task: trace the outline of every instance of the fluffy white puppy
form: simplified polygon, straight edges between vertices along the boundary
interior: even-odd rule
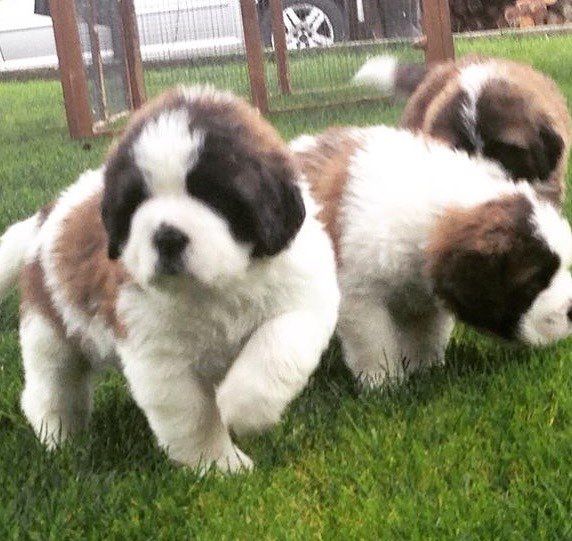
[[[322,208],[320,216],[336,245],[342,298],[338,328],[349,367],[367,385],[379,385],[388,378],[400,378],[422,365],[442,362],[455,317],[468,324],[501,337],[541,345],[566,337],[572,332],[572,277],[568,269],[572,261],[572,235],[568,224],[551,205],[539,198],[530,183],[512,183],[509,174],[492,162],[451,149],[424,136],[383,126],[366,129],[332,129],[316,137],[304,136],[290,144]]]
[[[134,117],[101,169],[83,174],[53,205],[8,230],[0,242],[0,284],[6,290],[23,265],[20,337],[25,371],[22,408],[37,434],[50,448],[86,424],[91,409],[93,371],[108,363],[119,363],[159,442],[173,460],[196,468],[213,465],[232,472],[253,463],[232,443],[229,431],[261,430],[278,421],[285,407],[305,386],[334,330],[339,300],[334,255],[330,240],[315,215],[311,196],[300,191],[299,176],[287,147],[269,124],[241,99],[214,90],[181,88],[161,96]]]

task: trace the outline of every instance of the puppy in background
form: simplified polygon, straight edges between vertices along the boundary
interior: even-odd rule
[[[382,126],[369,128],[341,128],[329,130],[315,137],[304,136],[290,143],[318,201],[322,207],[320,217],[335,244],[342,297],[338,329],[348,366],[365,386],[378,386],[388,380],[399,380],[420,367],[442,362],[455,319],[502,338],[533,345],[544,345],[569,336],[572,331],[572,277],[568,269],[572,262],[572,232],[553,205],[539,198],[533,187],[525,182],[514,183],[501,166],[485,159],[456,150],[423,135]]]
[[[566,170],[572,137],[572,123],[565,99],[553,81],[529,66],[504,59],[469,56],[459,60],[434,65],[427,69],[424,64],[402,64],[394,57],[387,56],[369,59],[355,75],[356,82],[374,86],[390,94],[399,93],[409,96],[401,121],[401,127],[419,131],[444,141],[454,148],[484,156],[501,164],[513,180],[525,179],[531,182],[540,182],[545,196],[560,206],[564,198]]]
[[[25,373],[21,407],[39,438],[50,448],[85,426],[91,412],[94,372],[105,364],[120,364],[134,396],[161,445],[175,462],[202,469],[213,465],[230,473],[253,464],[231,441],[229,429],[239,432],[263,429],[277,422],[288,403],[304,388],[335,328],[339,298],[334,257],[330,240],[315,216],[315,206],[308,193],[301,192],[299,173],[286,146],[274,130],[250,105],[230,94],[202,88],[178,88],[158,98],[134,116],[101,169],[86,172],[49,207],[8,229],[0,241],[0,294],[21,275],[21,312],[20,337]]]

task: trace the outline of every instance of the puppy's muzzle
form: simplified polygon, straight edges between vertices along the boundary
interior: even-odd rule
[[[162,224],[157,230],[153,237],[153,242],[158,254],[158,270],[161,274],[170,275],[180,274],[185,270],[182,256],[184,251],[189,243],[189,239],[187,235],[173,226]]]

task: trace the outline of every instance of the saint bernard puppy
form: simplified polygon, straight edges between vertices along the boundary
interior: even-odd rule
[[[502,164],[513,180],[523,179],[541,182],[544,194],[560,206],[564,197],[566,169],[572,138],[572,123],[565,99],[553,81],[529,66],[503,59],[469,56],[458,60],[434,65],[429,69],[420,64],[401,64],[392,56],[372,58],[360,69],[355,78],[357,82],[376,86],[386,92],[410,95],[401,120],[401,127],[417,130],[446,142],[454,148],[485,156]]]
[[[572,277],[568,269],[572,262],[572,230],[553,205],[538,197],[529,182],[514,183],[495,162],[454,150],[421,134],[381,126],[369,128],[333,128],[316,137],[302,136],[290,144],[316,198],[322,205],[320,217],[335,244],[342,296],[338,329],[349,368],[367,386],[376,386],[389,379],[399,379],[421,366],[442,362],[455,319],[500,337],[533,345],[547,344],[572,334]]]
[[[173,461],[203,470],[211,465],[230,472],[251,466],[253,462],[232,443],[229,429],[237,433],[263,429],[278,421],[287,404],[305,387],[334,331],[339,301],[334,254],[330,240],[315,215],[315,205],[300,183],[300,176],[286,144],[260,115],[243,100],[211,89],[181,88],[164,94],[135,115],[100,170],[86,172],[53,203],[33,217],[10,228],[0,240],[0,285],[4,291],[21,271],[21,346],[26,377],[21,406],[39,438],[51,448],[86,424],[92,405],[94,371],[108,363],[119,364],[157,439]]]

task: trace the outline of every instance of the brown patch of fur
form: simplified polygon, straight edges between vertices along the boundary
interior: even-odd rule
[[[54,306],[50,295],[45,283],[45,276],[40,262],[38,257],[31,262],[26,264],[22,270],[20,278],[21,289],[20,312],[22,317],[28,309],[32,309],[51,321],[55,329],[64,337],[66,334],[64,325],[60,316],[57,312]]]
[[[52,256],[55,260],[59,281],[68,301],[91,317],[99,317],[120,335],[124,334],[124,329],[117,317],[115,306],[119,286],[126,278],[126,274],[120,263],[107,259],[107,238],[100,214],[101,194],[97,194],[76,207],[65,219],[65,226],[54,246]]]
[[[439,221],[432,233],[427,251],[429,264],[429,269],[434,269],[438,261],[442,259],[442,255],[453,250],[461,249],[478,252],[489,256],[509,249],[516,235],[514,216],[522,213],[524,209],[530,209],[530,204],[524,196],[512,196],[485,203],[475,208],[450,208]]]
[[[339,254],[339,244],[341,232],[341,225],[339,221],[340,202],[348,180],[348,168],[353,155],[360,144],[359,139],[347,128],[331,128],[316,137],[315,144],[309,149],[296,153],[297,160],[310,185],[312,194],[321,207],[318,217],[324,225],[332,240],[336,254]]]
[[[428,114],[428,110],[430,106],[438,96],[446,96],[454,90],[448,88],[455,79],[458,74],[458,70],[453,61],[441,64],[437,64],[430,69],[421,83],[409,99],[405,107],[400,123],[402,127],[413,130],[422,130],[425,124]]]
[[[398,92],[407,95],[412,94],[422,82],[427,74],[428,68],[425,64],[415,63],[406,63],[404,64],[398,63],[395,73],[395,79],[394,86]]]

